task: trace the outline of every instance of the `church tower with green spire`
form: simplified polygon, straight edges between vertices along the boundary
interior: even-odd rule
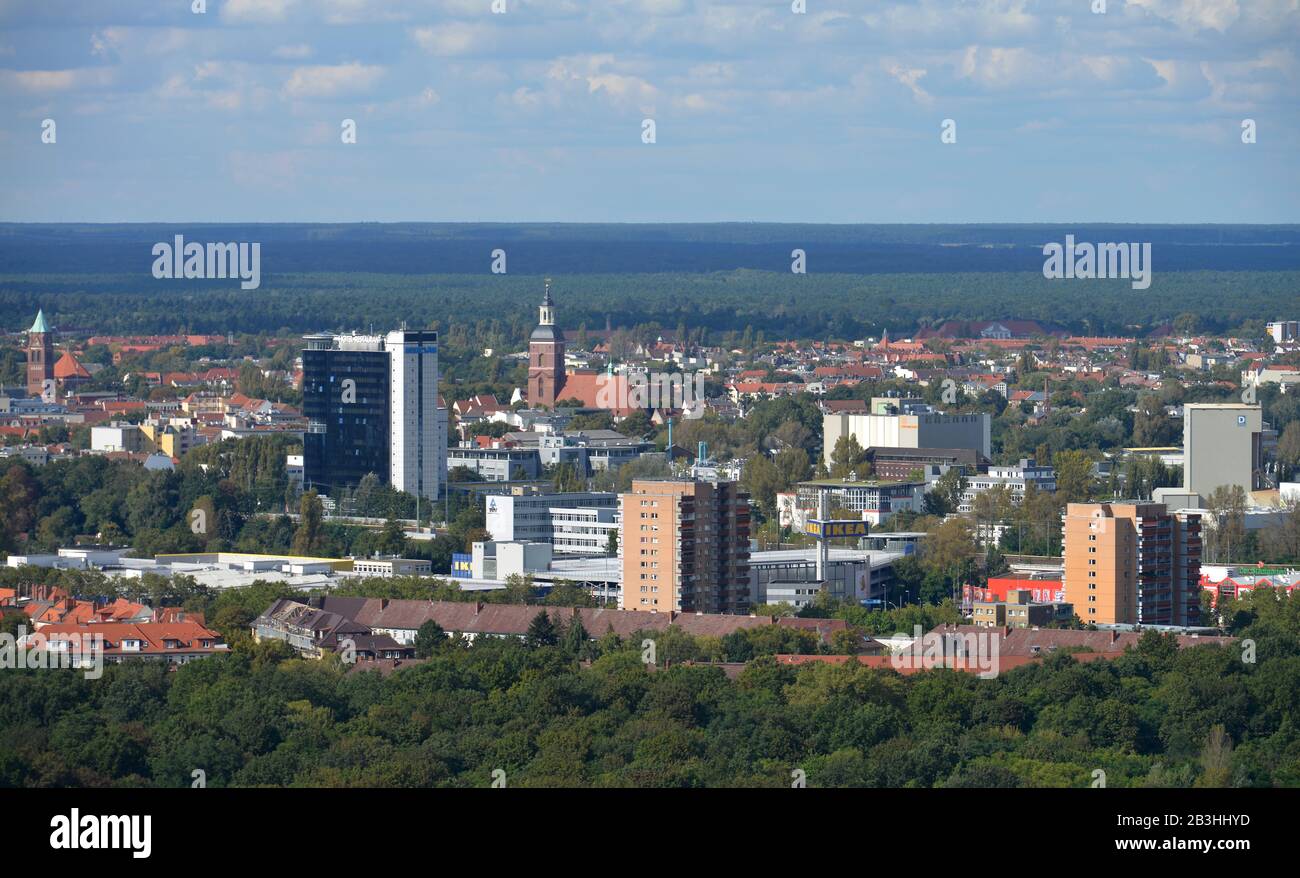
[[[44,397],[51,386],[46,382],[54,379],[54,340],[41,309],[28,333],[27,346],[27,392],[30,397]]]

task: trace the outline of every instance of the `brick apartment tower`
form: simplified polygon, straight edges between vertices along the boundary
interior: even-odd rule
[[[565,381],[565,344],[562,332],[555,323],[555,308],[550,292],[550,280],[546,279],[544,298],[539,310],[539,324],[531,334],[529,347],[528,404],[536,408],[552,408],[561,395]]]
[[[620,495],[621,522],[619,543],[622,569],[621,610],[664,611],[746,614],[750,612],[750,514],[748,496],[734,483],[634,480],[631,491]]]
[[[34,398],[42,397],[46,391],[46,381],[53,380],[55,363],[53,337],[41,309],[28,333],[27,346],[27,388],[28,396]]]
[[[1068,504],[1064,522],[1064,596],[1084,623],[1114,623],[1193,626],[1200,624],[1200,516],[1193,514],[1170,514],[1164,504],[1136,502]]]

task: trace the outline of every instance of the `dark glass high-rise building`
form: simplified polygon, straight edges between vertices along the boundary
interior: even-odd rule
[[[303,358],[303,410],[309,426],[304,437],[304,487],[326,493],[353,486],[371,472],[387,483],[390,470],[390,422],[389,418],[390,356],[380,337],[320,335],[307,337]]]

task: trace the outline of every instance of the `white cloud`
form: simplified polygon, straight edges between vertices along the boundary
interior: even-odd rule
[[[659,90],[646,80],[638,76],[607,69],[616,66],[617,62],[613,54],[596,54],[563,57],[553,62],[547,72],[547,79],[565,86],[576,84],[584,85],[589,95],[602,95],[615,104],[630,107],[634,106],[642,112],[653,112]]]
[[[967,48],[963,56],[960,68],[961,75],[990,88],[997,89],[1026,84],[1039,79],[1043,66],[1029,50],[1017,47],[979,46],[972,45]]]
[[[435,56],[447,56],[460,55],[482,50],[489,45],[494,32],[486,25],[461,22],[454,22],[449,24],[411,29],[410,34],[415,43],[424,51]]]
[[[379,117],[399,115],[404,116],[431,108],[439,104],[442,99],[440,94],[432,87],[427,87],[416,94],[392,100],[368,104],[363,108],[366,115],[372,117]]]
[[[1143,9],[1151,14],[1169,21],[1186,31],[1194,31],[1210,29],[1223,32],[1239,18],[1241,11],[1238,0],[1127,0],[1128,5]]]
[[[0,71],[0,86],[5,90],[32,93],[44,93],[63,92],[73,89],[96,88],[111,84],[114,78],[113,71],[107,68],[80,68],[78,69],[46,70],[28,70],[24,71],[6,70]]]
[[[272,23],[284,21],[293,7],[297,5],[297,0],[226,0],[221,9],[221,15],[223,19],[234,22],[263,23]]]
[[[313,53],[311,46],[304,44],[279,45],[272,52],[273,57],[281,59],[294,60],[301,60],[310,57]]]
[[[925,76],[927,72],[925,68],[918,68],[906,67],[898,63],[886,63],[885,68],[890,76],[909,89],[918,102],[929,105],[934,101],[932,95],[919,85],[919,80]]]
[[[329,98],[366,92],[385,74],[382,66],[364,65],[356,61],[345,64],[309,66],[296,68],[285,83],[283,89],[285,96],[295,99],[314,98]]]
[[[698,93],[691,93],[684,96],[674,101],[674,105],[682,109],[693,112],[705,112],[714,113],[726,111],[727,107],[724,102],[713,97]]]
[[[91,54],[97,57],[108,58],[115,52],[116,47],[113,35],[107,30],[93,33],[91,36]]]

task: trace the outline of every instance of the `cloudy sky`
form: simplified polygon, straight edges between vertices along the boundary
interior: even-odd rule
[[[0,221],[411,221],[1191,222],[1297,222],[1300,172],[1300,0],[1106,0],[1104,15],[1092,11],[1100,0],[808,0],[802,15],[786,0],[506,0],[506,14],[493,14],[494,0],[208,0],[202,15],[186,0],[0,0]],[[1244,119],[1255,120],[1257,143],[1242,143]],[[941,143],[943,120],[955,121],[956,143]],[[356,143],[341,142],[344,119],[356,122]],[[644,119],[654,119],[656,143],[642,143]],[[41,142],[46,120],[54,120],[54,144]]]

